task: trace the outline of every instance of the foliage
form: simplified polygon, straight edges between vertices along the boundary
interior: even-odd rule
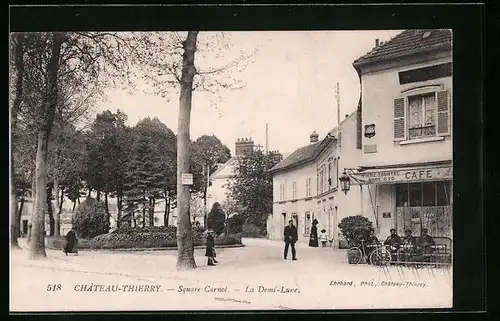
[[[108,233],[110,228],[109,220],[106,213],[104,204],[91,198],[86,198],[78,207],[74,216],[73,223],[73,227],[77,233],[78,236],[84,238],[91,238],[101,234]]]
[[[260,227],[256,225],[251,223],[245,222],[242,226],[242,235],[246,237],[263,237],[266,235],[266,231],[264,230]]]
[[[272,175],[267,171],[274,166],[275,162],[271,156],[264,153],[260,149],[244,155],[238,159],[234,174],[234,178],[229,181],[229,197],[233,199],[241,208],[241,213],[247,222],[255,225],[259,227],[262,233],[265,233],[268,214],[272,212],[272,199],[273,195],[272,182]]]
[[[369,233],[369,232],[374,230],[372,222],[367,218],[360,215],[344,217],[338,225],[342,234],[346,240],[350,247],[356,246],[360,246],[362,241]]]
[[[217,235],[218,235],[224,232],[226,215],[223,210],[221,206],[217,201],[216,203],[214,203],[212,208],[208,215],[207,220],[207,227],[214,230]]]
[[[240,214],[236,214],[230,217],[229,218],[227,223],[228,225],[228,233],[231,234],[235,234],[242,233],[243,231],[244,217]]]

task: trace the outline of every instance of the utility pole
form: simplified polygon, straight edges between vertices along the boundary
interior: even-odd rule
[[[207,197],[209,185],[210,175],[210,167],[208,164],[204,167],[206,167],[206,171],[205,169],[204,171],[206,175],[206,182],[204,200],[204,228],[207,229],[207,224],[208,210]]]
[[[268,123],[266,123],[266,131],[265,135],[266,139],[266,154],[270,153],[269,152],[269,150],[268,145],[269,147],[268,140]]]
[[[337,114],[338,126],[340,126],[340,107],[340,89],[339,82],[336,83],[335,93],[335,97],[337,101]]]

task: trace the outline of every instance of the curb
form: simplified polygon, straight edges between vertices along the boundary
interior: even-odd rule
[[[108,252],[135,252],[158,251],[170,251],[177,250],[177,247],[165,247],[161,248],[138,248],[116,249],[96,249],[80,248],[77,250],[81,251],[85,251]],[[243,244],[236,244],[234,245],[222,245],[216,246],[216,249],[227,248],[236,248],[245,247],[245,245]],[[204,249],[207,247],[203,246],[196,246],[193,248],[198,249]],[[51,247],[46,247],[47,249],[56,250],[63,250],[61,249]]]

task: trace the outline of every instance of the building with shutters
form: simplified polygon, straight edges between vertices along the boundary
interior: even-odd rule
[[[411,229],[415,235],[420,235],[421,228],[428,228],[431,236],[452,236],[452,34],[450,30],[406,30],[385,43],[376,42],[374,49],[352,63],[360,78],[361,86],[361,102],[358,108],[358,148],[363,152],[358,170],[346,170],[351,179],[351,191],[358,189],[363,203],[363,214],[373,221],[378,234],[384,237],[389,235],[389,229],[395,227],[400,235],[407,229]]]
[[[355,190],[347,195],[340,191],[338,178],[341,167],[348,167],[357,166],[361,160],[361,152],[356,147],[356,131],[357,127],[356,112],[345,117],[338,127],[333,129],[321,140],[315,131],[310,136],[310,144],[299,148],[271,169],[273,176],[273,212],[268,219],[268,235],[269,239],[282,240],[284,228],[292,218],[298,230],[299,242],[305,242],[309,240],[311,226],[314,219],[318,220],[318,233],[325,228],[330,246],[337,247],[341,238],[338,224],[343,217],[360,214],[361,210],[360,194]]]
[[[238,138],[235,143],[235,156],[230,159],[224,164],[219,164],[217,170],[210,175],[210,182],[207,191],[207,211],[210,211],[214,203],[218,202],[219,204],[223,205],[228,198],[229,188],[229,182],[234,176],[234,170],[238,163],[238,158],[255,150],[256,146],[252,138]],[[277,163],[282,160],[282,156],[279,151],[270,151],[269,153]]]

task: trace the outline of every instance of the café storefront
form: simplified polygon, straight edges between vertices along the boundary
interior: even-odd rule
[[[372,212],[375,219],[376,226],[380,228],[381,235],[389,235],[389,228],[396,228],[399,235],[403,235],[404,230],[411,229],[414,235],[419,236],[422,228],[427,228],[431,236],[452,238],[452,166],[450,162],[443,164],[428,166],[408,166],[392,168],[385,167],[365,169],[361,168],[358,172],[350,174],[351,184],[365,186],[365,193],[369,194],[368,201],[369,208],[368,212]]]

